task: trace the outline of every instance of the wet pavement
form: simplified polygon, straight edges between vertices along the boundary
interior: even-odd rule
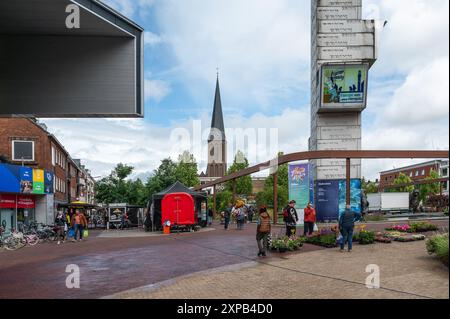
[[[213,225],[217,230],[197,233],[175,234],[167,236],[134,237],[126,238],[100,238],[101,231],[91,231],[91,236],[84,242],[59,245],[46,243],[33,247],[27,247],[14,252],[0,250],[0,298],[98,298],[142,286],[154,284],[181,276],[225,266],[243,264],[256,259],[255,225],[246,225],[245,231],[238,231],[233,228],[225,232],[220,225]],[[66,289],[66,277],[70,274],[65,272],[67,265],[76,264],[80,267],[80,289]],[[306,245],[297,255],[323,249],[315,246]],[[369,227],[375,229],[384,229],[385,223]],[[271,259],[284,259],[281,255],[273,254]],[[448,221],[434,223],[448,227]],[[282,228],[273,230],[274,235],[282,232]]]

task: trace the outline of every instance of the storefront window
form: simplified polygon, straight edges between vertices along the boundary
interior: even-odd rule
[[[35,215],[35,210],[33,209],[27,209],[19,208],[17,214],[17,226],[19,231],[23,231],[23,225],[28,226],[29,226],[31,222],[36,220]]]
[[[15,228],[16,223],[15,216],[15,210],[13,209],[0,209],[0,223],[1,225],[4,229],[4,235],[8,236],[11,232],[11,228]]]

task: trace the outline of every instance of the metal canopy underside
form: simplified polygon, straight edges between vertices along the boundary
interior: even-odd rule
[[[133,29],[142,31],[142,28],[131,22],[119,14],[108,7],[96,1],[76,0],[16,0],[12,1],[3,1],[0,5],[0,34],[28,35],[41,35],[94,36],[123,36],[132,37]],[[69,4],[77,4],[80,8],[80,14],[81,28],[77,29],[70,29],[66,28],[65,23],[68,13],[64,12]]]
[[[143,86],[143,29],[128,19],[97,0],[18,0],[10,1],[0,0],[0,83],[0,116],[73,117],[143,117]],[[67,29],[66,20],[70,13],[65,11],[69,4],[76,4],[80,10],[80,28]]]

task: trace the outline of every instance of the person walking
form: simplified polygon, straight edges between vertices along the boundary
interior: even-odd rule
[[[244,204],[242,201],[238,201],[232,213],[235,216],[237,225],[237,230],[243,230],[245,221],[245,215],[243,209]]]
[[[297,224],[299,220],[297,212],[295,208],[296,200],[291,200],[293,201],[290,201],[288,206],[284,209],[283,214],[284,220],[286,227],[286,236],[290,237],[295,235],[296,234],[296,230]]]
[[[248,219],[251,224],[253,222],[253,218],[254,216],[255,210],[254,206],[250,206],[248,212]]]
[[[351,252],[353,247],[353,236],[356,218],[356,214],[351,210],[351,206],[347,205],[344,213],[340,216],[339,221],[339,229],[343,238],[340,244],[340,252],[344,252],[345,245],[348,241],[348,252]]]
[[[259,250],[258,257],[266,257],[266,252],[268,245],[268,239],[269,235],[271,232],[271,220],[269,215],[267,212],[267,208],[264,207],[260,209],[259,213],[259,217],[257,223],[257,232],[256,237],[257,243]]]
[[[79,232],[79,239],[77,240],[81,241],[83,240],[83,236],[84,228],[87,227],[87,221],[84,215],[78,210],[77,209],[75,213],[72,217],[71,225],[73,226],[75,232],[73,240],[75,242],[77,239],[77,235]]]
[[[305,218],[304,219],[304,236],[310,236],[313,234],[314,230],[314,226],[316,222],[316,212],[312,204],[308,202],[308,206],[305,208],[304,213]]]
[[[65,217],[62,211],[58,211],[57,215],[55,219],[55,224],[57,240],[57,244],[60,245],[62,240],[64,244],[65,240],[65,228],[67,224],[66,223],[66,215]]]
[[[207,218],[208,222],[208,226],[211,226],[213,221],[214,213],[212,209],[210,207],[208,210],[208,214]]]
[[[225,209],[224,214],[224,229],[227,230],[228,230],[229,225],[232,213],[233,208],[231,203],[229,203],[227,208]]]

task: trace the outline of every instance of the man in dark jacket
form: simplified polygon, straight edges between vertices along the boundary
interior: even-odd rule
[[[290,237],[296,234],[297,224],[299,219],[298,216],[297,212],[295,208],[296,201],[292,200],[289,204],[285,209],[285,214],[284,219],[286,226],[286,236]]]
[[[339,227],[341,234],[343,237],[343,239],[340,246],[341,250],[341,252],[344,252],[345,243],[348,242],[348,251],[351,252],[352,250],[353,232],[354,234],[355,221],[357,220],[356,215],[351,209],[351,205],[347,205],[344,214],[341,215],[339,221]]]
[[[229,225],[231,217],[232,208],[232,204],[230,203],[229,203],[227,208],[225,209],[224,214],[224,229],[227,230],[228,230]]]

